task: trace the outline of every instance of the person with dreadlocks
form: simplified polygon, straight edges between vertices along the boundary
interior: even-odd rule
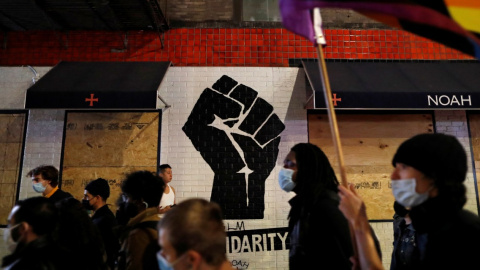
[[[339,183],[327,157],[319,147],[309,143],[299,143],[293,147],[284,160],[284,165],[279,174],[280,187],[287,192],[292,191],[297,195],[289,201],[291,208],[289,215],[289,234],[290,240],[289,269],[310,269],[316,264],[318,268],[331,269],[351,269],[352,265],[349,259],[353,254],[352,241],[350,235],[348,222],[339,209],[338,187]]]

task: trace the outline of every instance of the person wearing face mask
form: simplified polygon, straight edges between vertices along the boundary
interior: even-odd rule
[[[226,253],[226,235],[225,228],[223,223],[221,210],[218,204],[201,199],[189,199],[182,202],[175,207],[168,211],[158,224],[158,243],[161,249],[157,254],[158,263],[160,270],[185,270],[189,269],[194,270],[233,270],[231,263],[227,260]]]
[[[348,222],[338,208],[339,198],[337,194],[339,183],[326,155],[319,147],[309,143],[299,143],[293,147],[284,160],[284,165],[279,174],[279,183],[281,188],[287,192],[292,191],[297,195],[289,201],[291,208],[289,215],[289,234],[290,240],[289,263],[289,269],[309,269],[314,265],[328,269],[351,269],[352,265],[349,259],[353,254],[352,242],[350,235]]]
[[[93,222],[98,229],[102,238],[107,256],[107,263],[110,269],[114,269],[116,259],[119,248],[119,242],[118,238],[114,233],[114,228],[118,225],[115,216],[108,206],[106,202],[110,195],[110,188],[106,179],[98,178],[88,183],[85,187],[82,203],[85,209],[95,211],[91,217]]]
[[[149,171],[138,171],[128,174],[121,187],[125,201],[124,208],[124,214],[129,220],[120,239],[121,244],[116,269],[123,270],[158,269],[158,264],[156,258],[156,254],[159,249],[157,241],[158,237],[156,227],[159,220],[157,208],[161,199],[165,185],[164,181],[160,177]]]
[[[480,266],[477,257],[480,252],[480,217],[462,208],[467,201],[464,183],[467,171],[467,157],[464,149],[455,137],[443,134],[419,134],[402,143],[393,158],[392,162],[394,169],[391,175],[392,185],[392,191],[396,201],[395,210],[398,215],[408,216],[411,220],[411,224],[417,236],[414,240],[419,252],[418,259],[410,262],[410,269],[474,269]],[[381,269],[381,260],[372,253],[371,237],[363,229],[368,223],[368,219],[363,201],[355,192],[351,185],[349,189],[341,187],[339,193],[341,198],[340,209],[351,223],[354,228],[359,255],[358,260],[362,268],[375,264],[377,269]],[[392,255],[392,261],[397,268],[399,259],[398,252],[398,245]]]
[[[60,190],[58,186],[58,180],[59,176],[58,171],[55,167],[48,165],[42,165],[31,170],[27,173],[27,177],[31,178],[34,191],[41,194],[45,197],[49,199],[53,204],[63,199],[68,198],[73,196],[70,193]]]
[[[18,202],[12,209],[8,217],[8,226],[4,232],[4,239],[10,254],[4,257],[2,261],[2,269],[16,270],[33,269],[31,270],[43,269],[48,270],[65,269],[57,256],[59,250],[52,240],[52,235],[57,225],[58,218],[57,211],[53,204],[43,197],[33,197]]]

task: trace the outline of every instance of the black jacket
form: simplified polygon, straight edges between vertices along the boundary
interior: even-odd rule
[[[351,265],[349,258],[353,255],[353,251],[348,222],[338,207],[339,202],[339,198],[336,192],[330,190],[326,190],[313,201],[311,205],[306,206],[302,205],[302,199],[300,195],[296,196],[289,201],[291,208],[289,216],[290,249],[289,256],[289,265],[290,269],[313,269],[312,267],[319,269],[342,269],[351,270]]]
[[[54,204],[59,201],[66,198],[73,197],[70,193],[63,191],[59,189],[52,194],[48,199],[48,200]]]
[[[393,224],[394,234],[393,249],[390,270],[420,270],[420,254],[424,253],[428,235],[417,233],[412,224],[407,225],[404,218],[397,214],[395,214]]]
[[[480,263],[478,259],[480,252],[480,218],[476,215],[468,211],[461,209],[454,209],[449,202],[445,201],[438,197],[427,200],[425,203],[413,208],[409,211],[413,226],[419,233],[428,235],[425,250],[420,256],[421,269],[480,269]]]
[[[4,257],[2,263],[2,268],[10,267],[9,270],[23,270],[27,269],[32,270],[55,270],[66,269],[61,261],[62,256],[58,254],[60,249],[59,249],[44,237],[41,237],[25,245],[19,244],[13,253]]]
[[[93,214],[92,219],[93,222],[98,228],[103,240],[107,257],[107,263],[111,269],[115,269],[114,268],[115,263],[120,246],[118,237],[114,233],[113,229],[117,224],[117,222],[114,215],[107,205],[100,208]]]

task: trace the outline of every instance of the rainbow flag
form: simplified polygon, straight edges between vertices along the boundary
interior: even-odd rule
[[[480,59],[480,0],[474,0],[351,0],[280,0],[280,9],[283,24],[285,28],[310,40],[315,43],[310,10],[316,7],[323,8],[339,8],[352,9],[373,19],[394,27],[425,37]]]

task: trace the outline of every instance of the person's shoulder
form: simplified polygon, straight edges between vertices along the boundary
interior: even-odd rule
[[[463,227],[471,228],[470,229],[475,231],[480,234],[480,217],[472,212],[464,209],[459,212],[458,218],[458,222],[462,224]]]
[[[157,225],[158,221],[145,221],[139,223],[132,226],[128,226],[126,229],[128,237],[131,241],[145,241],[145,239],[157,239]]]
[[[74,197],[68,192],[64,191],[60,189],[58,189],[52,196],[56,195],[57,196],[60,198],[67,198]]]
[[[105,204],[105,205],[99,208],[96,212],[100,213],[105,216],[114,216],[113,212],[112,212],[107,204]]]
[[[318,206],[321,207],[322,205],[328,207],[333,206],[338,207],[338,206],[340,199],[337,192],[327,189],[321,192],[316,198],[313,203]]]
[[[109,225],[113,226],[117,224],[117,222],[115,216],[112,211],[108,208],[108,204],[100,208],[96,211],[92,217],[92,221],[94,221],[94,223]]]
[[[60,189],[58,189],[48,198],[51,202],[55,203],[64,199],[68,198],[73,197],[71,194]]]
[[[49,256],[50,252],[56,253],[60,251],[60,248],[48,241],[44,238],[39,238],[31,242],[26,246],[20,254],[14,254],[8,255],[11,257],[6,257],[3,259],[4,265],[8,267],[4,269],[9,269],[13,270],[18,269],[30,269],[34,270],[39,269],[51,269],[53,270],[58,269],[62,269],[59,265],[64,261],[60,258]],[[9,261],[8,258],[12,258],[16,261]],[[5,265],[6,262],[10,265]]]

